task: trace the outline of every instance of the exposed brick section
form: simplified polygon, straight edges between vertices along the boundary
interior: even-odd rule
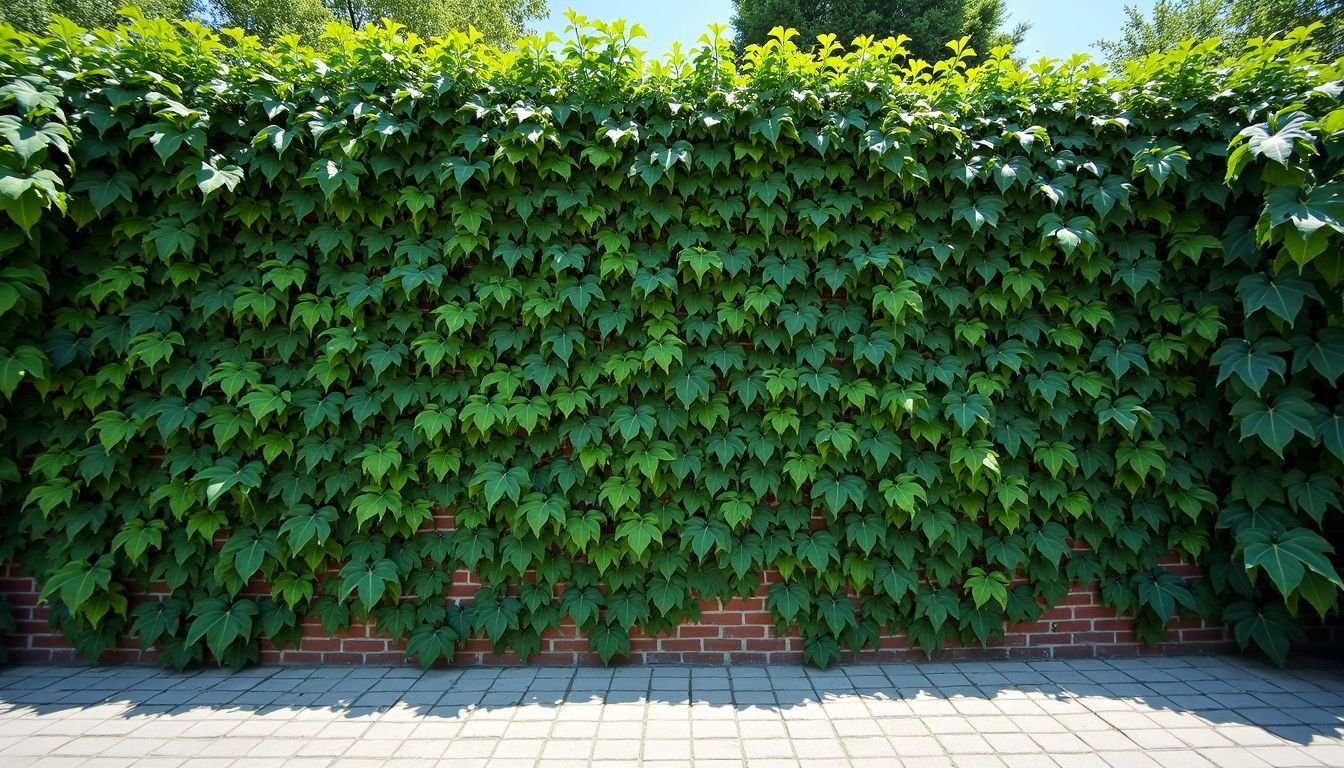
[[[1079,585],[1059,604],[1043,614],[1039,622],[1009,626],[1001,643],[986,647],[950,647],[932,656],[941,659],[1029,659],[1121,656],[1169,653],[1218,653],[1236,647],[1224,627],[1206,625],[1197,618],[1172,622],[1168,642],[1154,648],[1141,645],[1134,633],[1134,621],[1101,604],[1096,584]],[[673,635],[658,637],[632,636],[629,663],[749,664],[802,662],[802,641],[797,636],[777,636],[766,602],[768,579],[753,597],[704,602],[700,623],[682,625]],[[317,621],[305,622],[300,647],[280,650],[264,644],[261,660],[267,663],[306,664],[383,664],[408,662],[403,649],[369,625],[355,625],[333,638],[326,635]],[[0,591],[15,609],[19,632],[4,639],[12,661],[58,662],[76,659],[64,637],[52,631],[47,622],[48,608],[38,603],[35,583],[12,566],[0,571]],[[561,665],[601,663],[569,620],[543,639],[541,650],[528,663]],[[926,652],[909,648],[902,634],[882,638],[881,648],[847,656],[848,660],[873,661],[923,660]],[[463,665],[521,664],[514,654],[494,655],[485,639],[473,639],[460,649],[452,662]],[[119,648],[108,651],[100,661],[107,663],[148,663],[154,661],[154,652],[143,652],[127,637]],[[455,573],[450,599],[469,598],[478,586],[466,572]],[[1189,577],[1199,574],[1196,568],[1175,562],[1165,564]]]

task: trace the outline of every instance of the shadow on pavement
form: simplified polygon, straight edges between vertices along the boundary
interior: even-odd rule
[[[1102,752],[1107,738],[1124,737],[1113,746],[1140,750],[1318,746],[1344,751],[1344,664],[1307,657],[1282,670],[1237,657],[1147,657],[1127,659],[916,663],[844,666],[824,671],[791,666],[562,668],[530,667],[419,670],[411,667],[259,667],[235,673],[213,669],[179,673],[144,667],[79,667],[25,666],[0,669],[0,756],[38,745],[41,737],[96,740],[136,735],[180,740],[252,734],[262,738],[341,738],[343,731],[356,740],[380,740],[379,727],[392,739],[437,733],[464,749],[472,739],[503,740],[518,723],[571,723],[564,733],[574,738],[603,739],[602,724],[624,719],[648,724],[635,739],[693,739],[701,720],[738,723],[741,739],[772,733],[800,739],[795,722],[830,721],[834,738],[845,739],[845,721],[891,741],[899,755],[903,738],[923,738],[951,752],[950,738],[962,734],[1002,752],[1014,743],[1049,755],[1077,742]]]

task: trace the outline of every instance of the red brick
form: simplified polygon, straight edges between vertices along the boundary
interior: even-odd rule
[[[678,653],[672,653],[659,652],[653,653],[645,654],[644,659],[645,663],[652,664],[673,664],[682,663],[682,654]]]
[[[765,637],[767,632],[766,627],[741,625],[742,626],[724,626],[722,635],[726,638],[761,638]]]
[[[1056,621],[1041,622],[1052,632],[1084,632],[1092,630],[1095,624],[1090,620],[1054,620]]]
[[[280,654],[281,660],[276,663],[293,664],[319,664],[323,663],[325,654],[320,653],[288,650]]]
[[[722,654],[717,652],[688,652],[681,654],[681,663],[686,664],[720,664],[724,661]]]
[[[362,664],[364,660],[364,654],[358,653],[333,652],[321,654],[323,664]]]
[[[658,646],[660,651],[675,651],[679,652],[694,651],[700,651],[702,648],[701,640],[697,639],[689,639],[672,637],[659,640]]]
[[[356,653],[362,653],[379,652],[387,650],[390,641],[375,639],[345,639],[340,642],[340,650],[345,652]]]
[[[943,659],[1034,658],[1224,651],[1235,647],[1223,626],[1206,626],[1198,617],[1184,617],[1168,624],[1168,641],[1153,649],[1138,643],[1133,620],[1100,603],[1097,583],[1075,586],[1058,605],[1043,611],[1040,621],[1007,626],[1003,637],[988,647],[949,645],[931,657]],[[762,574],[761,585],[752,596],[703,601],[699,621],[678,627],[667,637],[653,638],[633,632],[630,659],[616,663],[692,662],[699,663],[794,663],[800,659],[801,641],[795,636],[776,637],[774,617],[765,608],[769,584],[780,577],[773,571]],[[299,627],[302,638],[297,647],[277,648],[264,637],[261,642],[261,660],[272,663],[406,663],[404,648],[379,632],[376,622],[359,623],[330,637],[315,619],[308,619]],[[0,592],[12,607],[19,630],[2,640],[14,661],[62,661],[76,658],[64,637],[49,627],[50,606],[37,604],[37,585],[14,565],[0,567]],[[539,664],[593,664],[601,662],[567,616],[561,626],[542,637],[541,651],[528,661]],[[846,659],[916,661],[927,658],[922,650],[909,648],[902,632],[882,638],[881,647],[845,653]],[[453,661],[460,664],[518,663],[515,655],[495,656],[487,639],[473,637],[461,646]],[[149,663],[156,657],[153,651],[143,652],[131,638],[123,638],[99,660],[105,663]],[[454,572],[446,602],[470,601],[481,581],[465,570]],[[1186,576],[1200,575],[1202,569],[1170,557],[1162,559],[1165,567]],[[165,583],[149,584],[146,593],[128,595],[133,605],[168,592]],[[268,585],[256,579],[247,586],[247,594],[269,595]],[[436,514],[432,527],[452,528],[452,514]],[[332,575],[322,572],[320,581]]]
[[[676,637],[681,638],[717,638],[721,636],[722,627],[717,626],[687,625],[683,625],[677,628]]]
[[[1112,619],[1098,619],[1093,622],[1093,628],[1097,630],[1108,630],[1121,631],[1132,630],[1134,623],[1133,619],[1126,617],[1120,617]]]
[[[1093,619],[1116,618],[1117,614],[1116,610],[1112,607],[1100,605],[1093,606],[1078,606],[1073,608],[1073,617],[1079,619]]]
[[[729,655],[729,659],[732,664],[745,665],[755,665],[764,664],[769,661],[769,655],[765,653],[753,652],[734,652]]]
[[[1074,634],[1072,642],[1080,644],[1113,643],[1116,641],[1116,633],[1112,632],[1080,632]]]
[[[372,665],[382,665],[405,664],[410,662],[404,652],[383,651],[383,652],[369,653],[365,655],[364,663]]]
[[[1059,645],[1054,647],[1054,656],[1057,658],[1084,658],[1096,655],[1096,647],[1088,645]]]
[[[1220,627],[1210,627],[1208,628],[1198,628],[1182,629],[1179,634],[1181,643],[1224,642],[1228,640],[1226,630]],[[1179,647],[1173,650],[1179,651]]]
[[[748,598],[736,597],[723,602],[722,609],[726,611],[734,611],[743,612],[764,610],[765,606],[765,598]]]

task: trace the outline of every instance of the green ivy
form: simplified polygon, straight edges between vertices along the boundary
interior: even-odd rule
[[[3,641],[5,635],[14,633],[17,629],[15,618],[12,609],[7,600],[0,596],[0,640]],[[7,660],[8,655],[6,646],[2,641],[0,644],[0,664],[4,664]]]
[[[1282,660],[1305,614],[1336,612],[1342,585],[1323,531],[1339,529],[1342,463],[1344,136],[1340,64],[1321,62],[1297,32],[1227,59],[1214,42],[1191,43],[1115,74],[1081,57],[1020,67],[1002,49],[980,59],[961,42],[938,64],[912,60],[890,39],[803,53],[783,33],[737,60],[717,30],[688,53],[645,61],[622,24],[575,26],[559,44],[533,38],[504,53],[463,34],[427,43],[385,27],[344,34],[320,52],[149,20],[108,31],[57,25],[46,38],[0,29],[0,205],[16,225],[0,231],[1,557],[36,575],[55,623],[90,657],[128,633],[178,667],[211,658],[237,667],[257,658],[260,637],[292,644],[306,616],[332,632],[368,619],[429,666],[475,635],[527,657],[568,617],[605,660],[630,652],[630,632],[669,633],[710,599],[765,591],[781,632],[801,632],[808,661],[823,665],[899,630],[922,649],[1001,639],[1006,622],[1034,621],[1079,582],[1099,581],[1103,602],[1132,617],[1151,643],[1178,614],[1229,622],[1239,640]],[[484,584],[469,601],[448,600],[453,574],[467,568]],[[1194,583],[1163,567],[1173,553],[1210,574]],[[439,509],[453,511],[452,531],[434,524]]]

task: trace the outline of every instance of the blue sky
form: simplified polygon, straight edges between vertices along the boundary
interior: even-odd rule
[[[1124,19],[1123,7],[1127,2],[1148,11],[1153,0],[1006,0],[1012,22],[1029,21],[1032,26],[1021,48],[1021,53],[1032,60],[1042,55],[1060,59],[1080,50],[1096,54],[1093,44],[1097,39],[1117,36]],[[569,7],[588,17],[609,20],[620,18],[640,24],[648,35],[641,47],[659,54],[667,50],[672,41],[679,40],[686,46],[692,45],[712,22],[729,23],[732,15],[732,3],[728,0],[643,0],[636,2],[625,0],[550,0],[551,17],[535,25],[537,31],[553,31],[562,37],[567,23],[562,14]]]

